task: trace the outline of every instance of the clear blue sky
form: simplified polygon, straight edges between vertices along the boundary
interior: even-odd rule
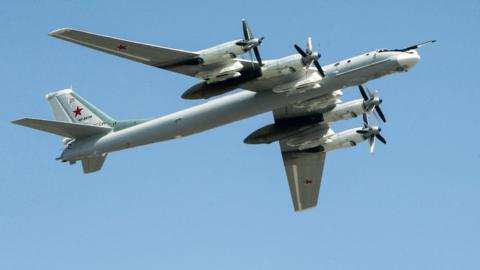
[[[479,87],[480,1],[279,1],[153,1],[117,1],[3,1],[0,10],[0,71],[2,84],[0,105],[0,270],[67,269],[307,269],[478,269],[480,249],[480,198]],[[375,155],[369,155],[367,145],[328,153],[318,208],[302,213],[294,213],[279,148],[276,144],[261,146],[244,145],[242,141],[250,132],[273,121],[269,113],[190,137],[111,154],[101,172],[84,176],[79,165],[71,166],[54,161],[62,149],[61,138],[12,125],[9,121],[21,117],[53,118],[44,97],[45,93],[73,86],[76,91],[117,119],[139,118],[159,116],[200,103],[181,99],[180,95],[197,80],[115,57],[49,37],[47,33],[60,27],[69,27],[183,49],[196,50],[241,37],[240,19],[246,17],[255,34],[267,36],[260,50],[264,60],[294,54],[293,43],[304,44],[309,34],[323,55],[321,63],[326,64],[380,47],[395,48],[408,46],[429,39],[439,39],[436,44],[421,49],[421,62],[409,72],[386,77],[368,84],[373,89],[379,89],[384,100],[383,109],[389,121],[383,132],[389,143],[378,146]],[[359,126],[361,122],[357,119],[333,126],[338,130]],[[360,97],[356,88],[344,90],[346,100]]]

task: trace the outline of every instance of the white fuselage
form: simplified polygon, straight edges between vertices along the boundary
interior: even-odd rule
[[[91,137],[74,141],[64,151],[62,155],[63,160],[71,161],[138,146],[183,137],[197,133],[279,108],[323,95],[345,87],[356,85],[398,71],[403,71],[413,66],[419,59],[418,54],[398,52],[384,52],[380,53],[370,52],[370,53],[362,55],[330,65],[324,67],[327,76],[319,81],[320,86],[312,90],[300,92],[296,94],[278,93],[269,90],[255,92],[249,91],[243,91],[207,102],[203,104],[145,122],[132,127],[110,133],[97,137]],[[275,66],[274,59],[262,69],[264,74],[274,74],[268,67],[278,68],[279,64]],[[269,78],[260,77],[256,81],[260,84],[264,82],[268,82]],[[291,62],[297,66],[298,60],[292,57]],[[285,58],[280,63],[288,63]],[[288,68],[287,64],[280,69]],[[296,72],[306,72],[301,69]],[[412,56],[417,58],[412,60]]]

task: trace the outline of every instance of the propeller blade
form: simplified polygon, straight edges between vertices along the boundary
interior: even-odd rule
[[[387,143],[385,139],[382,135],[378,134],[377,134],[374,136],[384,144],[386,144]]]
[[[365,134],[369,131],[361,129],[360,129],[355,131],[357,132],[355,133],[361,134]]]
[[[366,113],[363,114],[363,118],[364,126],[365,128],[369,126],[369,122],[368,117]]]
[[[364,87],[362,85],[358,85],[360,92],[364,100],[368,100],[369,99],[366,92]]]
[[[237,42],[237,45],[244,46],[249,46],[248,49],[249,54],[252,61],[252,67],[253,65],[253,56],[251,50],[252,48],[253,50],[256,58],[260,66],[264,65],[263,64],[260,55],[258,47],[262,42],[264,38],[264,37],[259,38],[257,41],[253,40],[254,38],[253,34],[246,20],[242,18],[242,23],[244,38],[244,40],[242,41]]]
[[[255,47],[253,48],[255,56],[260,66],[264,66],[263,65],[260,55],[258,47]]]
[[[321,66],[317,60],[314,60],[313,62],[318,71],[322,77],[325,77],[325,74]]]
[[[244,38],[245,40],[249,40],[253,38],[253,34],[252,34],[247,22],[245,19],[242,19],[242,24],[243,28]]]
[[[368,118],[366,113],[364,113],[362,114],[363,122],[364,126],[367,127],[368,125]]]
[[[252,68],[253,66],[253,57],[252,52],[253,51],[249,50],[248,51],[250,58],[251,62],[252,60]]]
[[[374,136],[373,136],[369,138],[370,152],[371,153],[373,153],[375,148],[375,143],[376,141]]]
[[[296,44],[294,44],[294,46],[297,51],[302,57],[306,57],[308,55]]]
[[[373,114],[375,118],[377,121],[378,124],[379,122],[380,124],[381,120],[377,112],[375,111],[373,111]]]
[[[306,47],[306,52],[308,55],[312,54],[313,51],[312,50],[313,46],[312,48],[312,42],[311,37],[308,37]]]
[[[383,122],[386,123],[386,119],[382,111],[378,105],[376,106],[375,107],[375,111],[376,111]]]

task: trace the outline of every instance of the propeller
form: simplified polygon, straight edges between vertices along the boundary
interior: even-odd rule
[[[424,42],[423,42],[419,44],[408,47],[401,49],[393,49],[388,51],[394,51],[405,52],[410,50],[414,50],[424,46],[427,45],[431,44],[436,42],[436,40],[432,40]]]
[[[359,89],[362,96],[364,100],[364,105],[367,111],[372,113],[373,109],[375,109],[374,114],[377,119],[380,118],[385,124],[386,120],[386,119],[384,114],[379,105],[384,101],[379,97],[377,92],[372,93],[368,88],[363,86],[364,85],[358,85]],[[365,118],[364,121],[365,123]]]
[[[259,46],[260,46],[264,38],[265,37],[255,38],[254,38],[253,34],[246,20],[242,18],[242,25],[243,29],[244,39],[237,42],[236,44],[243,47],[244,51],[248,51],[250,55],[251,60],[253,61],[253,56],[251,51],[253,48],[253,51],[258,62],[260,66],[264,66],[263,65],[258,47]]]
[[[294,46],[297,51],[302,57],[302,61],[306,67],[308,67],[313,63],[322,77],[325,77],[325,74],[321,66],[318,61],[318,60],[321,56],[322,55],[317,52],[313,52],[312,49],[312,44],[311,37],[308,37],[307,41],[306,50],[304,51],[296,44],[294,44]]]
[[[380,134],[381,130],[381,128],[376,126],[370,126],[368,122],[368,118],[367,118],[366,114],[363,114],[364,123],[364,127],[362,129],[356,130],[356,133],[361,134],[362,134],[365,139],[368,139],[370,147],[370,152],[373,153],[375,148],[376,138],[384,144],[387,143],[384,137]]]

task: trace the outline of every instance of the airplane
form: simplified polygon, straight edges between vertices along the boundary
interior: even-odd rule
[[[152,66],[201,79],[201,81],[183,93],[182,97],[186,99],[206,99],[241,88],[242,91],[209,100],[205,103],[158,118],[120,121],[114,119],[70,89],[66,89],[47,94],[46,98],[52,108],[55,120],[24,118],[12,121],[16,124],[62,136],[65,147],[58,160],[72,164],[81,160],[84,173],[92,173],[101,169],[108,153],[159,142],[184,137],[267,112],[273,111],[274,122],[255,131],[245,138],[245,144],[264,144],[279,142],[290,190],[294,211],[302,211],[317,206],[326,152],[355,146],[365,141],[370,143],[370,152],[374,151],[376,139],[386,144],[385,138],[380,134],[381,128],[369,123],[367,115],[371,113],[385,123],[386,117],[379,106],[382,102],[377,92],[371,92],[364,84],[369,81],[394,73],[407,71],[416,65],[420,59],[417,49],[435,41],[428,41],[401,49],[379,49],[323,66],[319,62],[320,54],[313,51],[311,38],[307,38],[306,50],[295,44],[296,54],[278,59],[262,61],[259,48],[264,38],[255,38],[247,22],[242,20],[244,38],[195,52],[152,45],[66,28],[50,32],[51,36]],[[354,118],[362,115],[363,126],[336,133],[331,129],[331,123]],[[363,98],[346,102],[341,101],[342,89],[357,85]],[[250,60],[240,58],[246,52],[250,55]]]

